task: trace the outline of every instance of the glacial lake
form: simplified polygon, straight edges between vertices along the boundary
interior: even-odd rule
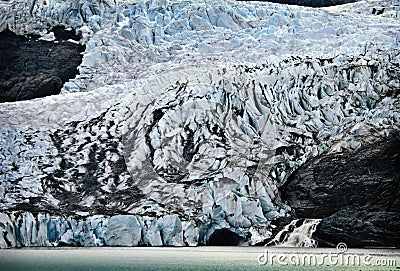
[[[120,248],[102,247],[104,248],[38,248],[0,249],[0,270],[28,270],[32,271],[45,270],[70,270],[123,271],[127,270],[170,271],[193,270],[305,270],[360,270],[364,271],[387,270],[400,270],[400,249],[350,249],[343,253],[338,253],[335,248],[330,249],[326,248],[310,249],[305,248],[259,247],[149,247]]]

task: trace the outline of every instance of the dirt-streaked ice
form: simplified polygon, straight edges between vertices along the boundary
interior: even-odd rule
[[[229,228],[244,241],[254,244],[271,236],[271,220],[290,214],[290,207],[281,201],[278,189],[295,169],[319,154],[357,148],[377,137],[399,130],[400,116],[398,94],[400,84],[399,61],[400,24],[398,7],[394,1],[372,1],[345,5],[340,8],[316,9],[259,2],[211,1],[146,1],[142,2],[86,1],[9,1],[0,3],[0,31],[8,28],[19,34],[38,33],[49,36],[50,27],[61,24],[73,28],[81,35],[86,48],[78,76],[65,84],[61,95],[28,101],[0,104],[0,185],[1,231],[0,247],[56,245],[60,243],[85,246],[102,245],[190,245],[205,244],[215,229]],[[380,15],[371,14],[370,8],[378,5],[386,7],[387,13]]]

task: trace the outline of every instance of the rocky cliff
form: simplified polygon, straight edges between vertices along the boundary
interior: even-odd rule
[[[319,240],[320,244],[336,244],[340,240],[351,246],[398,246],[400,242],[398,231],[400,224],[399,216],[400,154],[400,139],[398,134],[390,134],[381,139],[364,145],[355,151],[346,151],[320,156],[307,162],[296,171],[282,188],[283,192],[283,198],[287,199],[298,217],[323,218],[315,237]]]
[[[74,78],[77,73],[77,68],[81,63],[82,59],[81,52],[85,48],[77,42],[81,39],[70,30],[69,32],[62,27],[55,27],[47,37],[43,37],[36,35],[23,37],[7,30],[0,33],[0,69],[2,72],[0,75],[0,102],[12,102],[43,97],[59,93],[63,84],[70,79]]]
[[[398,245],[398,233],[394,229],[398,223],[398,154],[396,150],[400,119],[399,91],[400,87],[399,51],[400,10],[395,1],[363,2],[319,9],[261,2],[199,1],[50,1],[9,1],[0,3],[0,30],[8,29],[19,35],[33,34],[49,37],[56,26],[74,29],[85,49],[76,77],[63,84],[60,94],[33,100],[0,104],[0,209],[1,247],[60,245],[180,245],[261,243],[271,238],[276,221],[296,217],[313,217],[322,219],[316,233],[322,244],[333,244],[343,238],[353,245]],[[360,224],[350,224],[345,221],[361,216]],[[371,223],[373,231],[359,229]],[[393,237],[390,242],[382,236],[387,233]],[[384,13],[372,12],[384,6]],[[381,224],[389,218],[391,227]],[[357,230],[360,235],[348,235]]]

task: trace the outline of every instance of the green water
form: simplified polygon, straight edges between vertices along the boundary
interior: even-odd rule
[[[0,250],[0,270],[29,270],[33,271],[44,270],[94,270],[98,271],[107,270],[123,271],[121,270],[164,270],[169,271],[192,270],[324,270],[360,270],[364,271],[387,270],[400,270],[400,250],[378,250],[374,249],[360,250],[350,250],[345,253],[360,260],[367,255],[368,265],[361,263],[336,263],[327,261],[322,265],[324,255],[336,254],[335,249],[266,248],[260,247],[223,247],[145,248],[68,248],[12,249]],[[318,261],[304,264],[295,261],[303,258],[305,254]],[[269,262],[264,265],[259,264],[258,259],[265,260],[260,254],[267,255]]]

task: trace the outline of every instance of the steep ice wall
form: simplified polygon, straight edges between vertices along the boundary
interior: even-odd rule
[[[199,232],[194,230],[192,223],[182,223],[177,215],[169,215],[158,219],[154,218],[131,215],[115,215],[111,217],[102,215],[88,216],[84,213],[73,216],[68,216],[52,215],[41,213],[34,215],[28,212],[13,212],[8,214],[0,214],[0,222],[2,226],[2,233],[0,236],[0,247],[3,248],[29,246],[27,247],[68,245],[69,246],[136,246],[140,245],[147,246],[179,246],[205,244],[204,241],[199,239]]]
[[[2,246],[31,245],[13,233],[24,223],[39,225],[42,217],[57,224],[60,229],[53,242],[43,233],[35,245],[57,244],[70,233],[83,231],[82,226],[62,226],[80,221],[107,221],[109,228],[100,230],[104,234],[110,229],[117,231],[109,241],[80,241],[71,237],[66,244],[83,245],[101,244],[116,245],[138,245],[147,243],[144,232],[147,228],[164,229],[166,235],[176,231],[177,236],[159,238],[156,232],[150,235],[156,245],[206,244],[214,230],[228,229],[251,244],[263,241],[271,236],[271,220],[291,214],[291,208],[280,199],[279,189],[296,169],[317,155],[358,149],[371,140],[398,132],[400,120],[399,101],[399,20],[394,16],[384,17],[362,11],[358,14],[347,11],[340,15],[332,11],[294,7],[265,3],[153,1],[121,4],[109,1],[73,2],[72,9],[58,1],[33,1],[30,6],[11,0],[0,7],[8,12],[4,22],[16,32],[39,31],[45,25],[66,24],[88,34],[81,40],[86,46],[79,76],[64,85],[61,95],[34,100],[0,105],[0,207],[3,212],[3,236],[9,236]],[[19,13],[11,9],[12,4],[25,6]],[[125,234],[132,236],[131,243],[121,243]],[[76,218],[79,212],[89,212],[88,218]],[[135,226],[131,229],[118,229],[118,224]],[[28,29],[24,26],[23,22],[32,22]],[[11,211],[27,211],[31,213],[11,213]]]

